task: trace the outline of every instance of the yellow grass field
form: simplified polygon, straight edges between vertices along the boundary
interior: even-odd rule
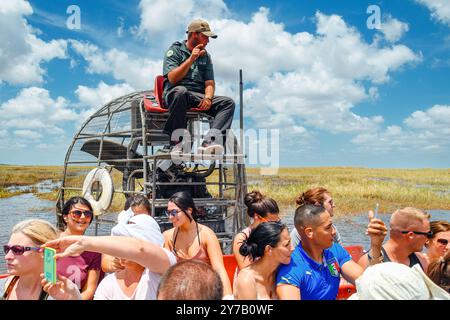
[[[322,186],[331,191],[337,207],[335,211],[336,215],[356,214],[373,208],[376,202],[380,204],[380,212],[391,212],[397,208],[408,206],[412,206],[424,209],[435,209],[450,210],[450,169],[379,169],[344,167],[307,167],[305,168],[279,168],[277,175],[261,175],[259,168],[247,168],[248,191],[256,189],[273,198],[277,201],[282,210],[295,205],[295,198],[301,192],[313,187]],[[0,198],[13,196],[22,192],[18,191],[11,192],[5,189],[11,186],[21,186],[32,185],[44,180],[61,181],[63,174],[63,166],[12,166],[0,165]],[[55,202],[59,190],[54,190],[53,192],[36,195]],[[113,206],[120,208],[124,199],[120,198],[114,201]],[[76,178],[81,186],[85,176],[81,175]],[[114,181],[120,184],[120,178],[117,174],[113,174]],[[213,195],[216,190],[209,190]],[[210,177],[214,179],[214,175]]]

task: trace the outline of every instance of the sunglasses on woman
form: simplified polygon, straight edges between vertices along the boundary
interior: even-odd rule
[[[436,239],[436,241],[440,244],[445,246],[448,245],[449,240],[440,238]]]
[[[87,218],[92,218],[93,216],[93,212],[89,210],[84,210],[86,211],[80,210],[73,210],[68,213],[74,218],[80,219],[83,214]]]
[[[38,251],[41,249],[38,247],[34,247],[18,245],[11,245],[13,246],[8,245],[4,245],[3,248],[5,256],[10,250],[12,251],[14,255],[22,255],[27,251],[36,250],[34,251]]]
[[[181,210],[174,209],[172,210],[165,210],[164,212],[167,217],[171,217],[169,216],[175,217],[177,216],[179,212],[184,212]]]

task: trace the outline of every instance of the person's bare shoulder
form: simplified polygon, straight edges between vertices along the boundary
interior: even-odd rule
[[[216,238],[217,240],[217,237],[215,233],[212,229],[205,225],[199,224],[198,223],[199,229],[199,233],[205,237],[206,236],[208,238]]]
[[[165,241],[165,244],[170,243],[170,241],[172,238],[174,230],[174,228],[167,230],[163,232],[163,236]]]
[[[419,260],[425,272],[426,272],[427,269],[429,264],[429,259],[427,257],[425,253],[419,252],[415,252],[415,254]]]

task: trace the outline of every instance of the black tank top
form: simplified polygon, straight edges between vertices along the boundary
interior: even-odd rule
[[[424,269],[415,253],[413,253],[408,256],[408,257],[410,261],[409,267],[412,267],[417,264],[423,269]],[[382,246],[381,250],[383,254],[383,262],[391,262],[391,260],[387,254],[384,248]]]

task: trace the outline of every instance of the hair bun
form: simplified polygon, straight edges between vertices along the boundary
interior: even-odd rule
[[[297,196],[296,200],[295,200],[297,205],[300,206],[304,205],[305,203],[304,193],[300,194],[302,195]]]
[[[239,253],[243,256],[245,257],[249,255],[251,250],[251,246],[248,245],[246,241],[243,241],[239,249]]]
[[[255,243],[248,243],[246,239],[242,244],[239,250],[239,252],[243,257],[250,256],[253,260],[257,253],[258,245]]]
[[[248,207],[249,207],[254,203],[261,201],[263,199],[263,195],[258,191],[257,190],[253,190],[253,191],[245,195],[244,200],[245,205]]]

